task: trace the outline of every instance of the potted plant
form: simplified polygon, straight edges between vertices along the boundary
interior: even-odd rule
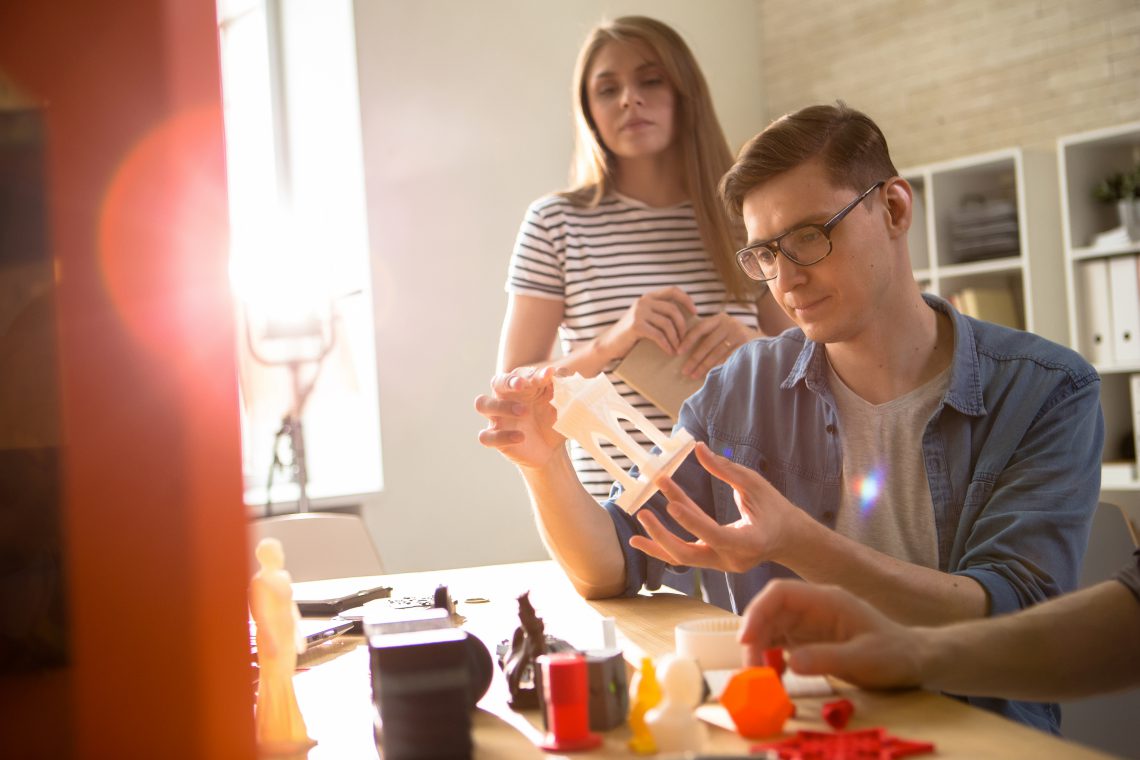
[[[1094,187],[1093,195],[1097,200],[1117,205],[1120,222],[1125,229],[1130,240],[1134,242],[1140,241],[1140,164],[1138,164],[1129,172],[1116,172],[1108,176]]]

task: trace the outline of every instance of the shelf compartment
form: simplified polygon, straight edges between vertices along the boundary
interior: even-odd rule
[[[1140,162],[1140,122],[1107,129],[1093,131],[1058,139],[1059,162],[1063,189],[1062,198],[1065,242],[1071,250],[1088,250],[1095,235],[1120,226],[1115,205],[1096,200],[1092,194],[1093,188],[1111,173],[1129,171]],[[1098,252],[1091,255],[1105,255],[1103,251]]]

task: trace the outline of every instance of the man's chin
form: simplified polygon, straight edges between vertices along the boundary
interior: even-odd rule
[[[823,344],[835,343],[844,339],[844,335],[842,329],[836,326],[822,322],[808,322],[800,324],[800,328],[808,339],[816,343]]]

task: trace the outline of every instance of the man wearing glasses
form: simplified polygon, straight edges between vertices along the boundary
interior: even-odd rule
[[[1097,374],[1078,354],[1037,336],[964,317],[943,300],[923,294],[913,279],[907,244],[913,189],[896,173],[881,131],[868,117],[841,104],[810,107],[778,119],[746,145],[720,185],[728,211],[742,216],[749,241],[736,257],[746,274],[764,283],[798,328],[741,346],[684,405],[678,422],[698,440],[697,450],[634,518],[609,501],[600,510],[576,482],[560,438],[551,428],[550,371],[521,370],[494,378],[491,397],[479,397],[476,408],[492,422],[479,438],[518,464],[528,486],[545,543],[582,595],[597,597],[631,594],[663,584],[694,591],[693,568],[701,568],[702,593],[711,602],[740,613],[769,580],[786,575],[842,586],[902,623],[933,625],[1009,612],[1075,588],[1098,493],[1103,430]],[[1045,730],[1058,731],[1057,706],[971,698],[974,702]]]

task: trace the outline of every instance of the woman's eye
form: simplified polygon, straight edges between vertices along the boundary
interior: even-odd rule
[[[616,93],[616,87],[602,87],[595,92],[598,97],[610,97]]]
[[[643,86],[651,87],[654,86],[658,86],[664,83],[664,79],[659,77],[655,77],[653,78],[647,79],[642,82]]]

